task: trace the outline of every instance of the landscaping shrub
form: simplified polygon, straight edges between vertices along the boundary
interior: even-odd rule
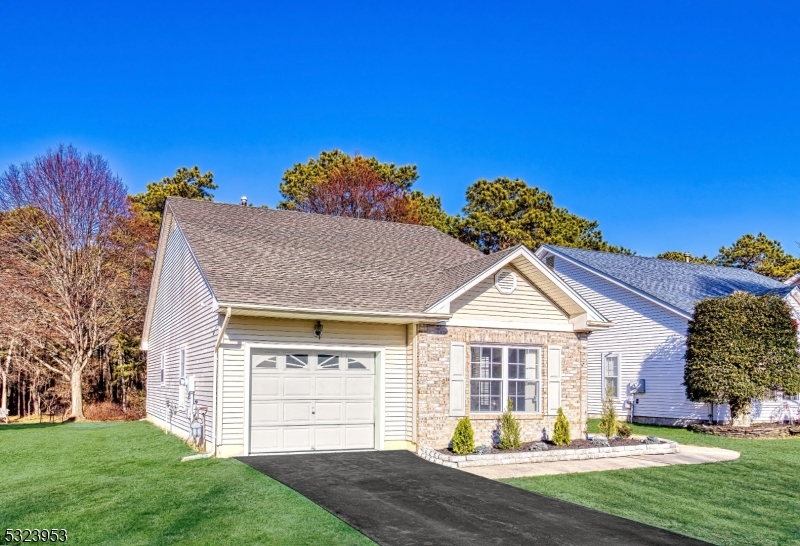
[[[552,440],[555,445],[569,445],[571,442],[569,422],[563,412],[562,408],[559,407],[557,414],[557,418],[554,427],[553,437]]]
[[[707,299],[696,303],[693,319],[689,322],[684,379],[687,398],[693,401],[719,404],[728,402],[735,425],[750,425],[750,404],[752,399],[765,400],[776,388],[795,395],[800,389],[800,355],[798,351],[797,328],[787,303],[777,295],[756,296],[738,292],[728,297]]]
[[[517,449],[521,447],[520,430],[520,426],[518,420],[511,414],[512,406],[512,402],[509,398],[507,409],[501,416],[500,428],[500,437],[497,448],[502,449]]]
[[[455,454],[462,455],[471,454],[475,452],[474,435],[473,429],[469,417],[465,416],[459,420],[454,432],[452,443],[452,450]]]
[[[614,437],[617,433],[617,415],[612,394],[613,390],[609,387],[606,391],[602,406],[601,418],[597,428],[609,439]]]
[[[617,433],[621,439],[629,439],[632,435],[632,431],[631,426],[624,422],[617,422]]]

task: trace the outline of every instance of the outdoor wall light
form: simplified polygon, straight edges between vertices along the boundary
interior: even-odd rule
[[[321,322],[322,321],[317,320],[315,325],[314,328],[313,332],[315,336],[319,339],[321,339],[321,334],[323,330],[323,326]]]

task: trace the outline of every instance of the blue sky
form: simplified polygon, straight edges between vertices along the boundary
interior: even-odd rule
[[[607,239],[648,255],[671,249],[712,254],[744,233],[762,231],[800,255],[800,7],[794,2],[650,2],[450,3],[289,3],[285,6],[230,3],[0,2],[0,167],[24,161],[63,141],[105,156],[133,192],[185,165],[213,171],[220,186],[216,200],[235,201],[244,193],[256,204],[276,205],[282,171],[324,150],[338,148],[401,164],[417,163],[421,176],[417,188],[439,195],[451,214],[462,209],[466,187],[479,178],[519,177],[552,193],[557,204],[598,221]]]

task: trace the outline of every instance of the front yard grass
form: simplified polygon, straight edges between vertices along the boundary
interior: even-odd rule
[[[8,528],[33,529],[67,529],[70,544],[214,544],[315,544],[373,544],[369,539],[299,494],[233,459],[208,459],[181,463],[180,458],[193,452],[178,439],[144,422],[117,422],[113,423],[73,423],[53,425],[24,424],[0,426],[0,534]]]
[[[742,457],[729,462],[511,479],[505,481],[513,485],[631,519],[647,523],[719,544],[800,544],[800,439],[772,440],[742,440],[721,438],[674,428],[633,425],[634,434],[654,435],[686,444],[724,448],[739,451]],[[596,431],[596,421],[590,424],[590,431]]]

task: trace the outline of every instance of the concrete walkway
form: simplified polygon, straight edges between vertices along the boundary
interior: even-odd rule
[[[688,464],[699,464],[734,460],[740,457],[740,452],[725,449],[685,445],[679,445],[679,453],[660,455],[647,455],[626,457],[534,463],[473,467],[461,469],[463,471],[493,479],[587,472],[655,467]]]

